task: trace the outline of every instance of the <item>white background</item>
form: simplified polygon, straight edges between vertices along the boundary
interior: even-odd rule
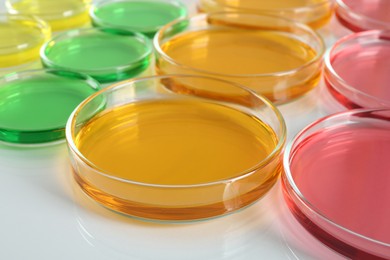
[[[113,259],[276,259],[343,259],[341,256],[324,246],[299,225],[288,210],[282,196],[279,182],[269,194],[252,206],[237,213],[217,219],[189,224],[158,224],[143,222],[111,212],[86,197],[72,181],[65,143],[47,147],[35,148],[19,148],[0,145],[0,259]],[[309,123],[336,109],[322,105],[329,102],[321,84],[316,90],[293,102],[279,107],[286,119],[289,139]],[[334,32],[331,25],[323,30],[327,43],[333,42],[334,38],[329,32]],[[190,10],[194,13],[195,0],[187,0]],[[3,0],[0,0],[0,10],[4,11]]]

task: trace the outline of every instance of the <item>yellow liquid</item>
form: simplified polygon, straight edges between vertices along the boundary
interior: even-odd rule
[[[47,22],[48,22],[53,31],[61,31],[74,28],[81,27],[89,23],[90,21],[88,10],[89,5],[88,1],[76,0],[21,0],[19,1],[12,1],[12,9],[19,13],[24,14],[32,14],[38,16]]]
[[[32,23],[20,21],[22,22],[14,22],[0,23],[0,39],[2,39],[0,42],[0,68],[4,68],[11,67],[39,60],[39,52],[40,48],[49,36],[49,32],[42,32],[40,29],[33,27]]]
[[[273,130],[257,118],[240,111],[222,105],[190,100],[167,100],[161,101],[140,102],[119,107],[105,112],[84,125],[76,136],[75,143],[81,153],[96,167],[113,176],[128,180],[150,184],[175,185],[201,184],[218,181],[240,176],[249,169],[252,169],[268,156],[276,147],[278,140]],[[274,183],[279,175],[280,169],[279,160],[271,161],[268,166],[254,170],[252,175],[236,181],[192,189],[179,188],[165,189],[147,187],[110,180],[82,166],[75,167],[75,179],[86,193],[105,206],[127,214],[154,219],[186,220],[209,217],[222,214],[249,204],[263,195]]]
[[[321,27],[327,23],[331,17],[333,9],[330,1],[322,0],[276,0],[272,1],[268,0],[200,0],[199,9],[202,11],[210,13],[217,11],[232,11],[243,10],[258,11],[264,14],[279,15],[283,17],[305,23],[314,28],[318,28]],[[297,10],[307,8],[307,11],[295,11]]]
[[[310,46],[287,35],[273,31],[249,30],[234,30],[215,29],[200,31],[186,32],[174,37],[162,45],[162,50],[177,63],[184,66],[179,66],[161,58],[157,62],[157,71],[161,74],[206,74],[209,73],[224,79],[242,84],[266,96],[273,101],[283,102],[291,98],[301,95],[316,86],[320,75],[320,66],[309,67],[292,75],[278,78],[273,77],[255,77],[256,74],[269,74],[294,70],[306,64],[316,56],[316,52]]]

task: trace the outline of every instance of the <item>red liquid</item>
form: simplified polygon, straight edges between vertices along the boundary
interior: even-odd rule
[[[390,26],[390,0],[343,0],[344,3],[354,14],[349,14],[355,21],[351,22],[345,19],[340,15],[336,12],[337,17],[342,24],[346,27],[353,31],[359,31],[372,29],[382,29],[386,28],[385,24],[378,28],[375,28],[375,24],[371,26],[372,22],[366,20],[374,20],[378,23],[388,24]],[[355,13],[362,17],[360,18],[355,18]],[[374,25],[374,28],[370,27]],[[387,27],[388,30],[390,27]]]
[[[347,125],[328,127],[309,136],[292,150],[291,173],[299,190],[311,205],[325,217],[341,226],[364,236],[389,244],[390,240],[390,121],[372,119],[363,125],[351,123]],[[327,225],[322,229],[311,221],[318,221],[307,216],[294,205],[294,201],[287,198],[293,213],[308,230],[326,244],[351,257],[362,256],[366,253],[358,250],[348,244],[344,244],[336,239],[332,244],[332,236],[337,234],[338,228]],[[354,241],[359,246],[365,247],[364,240]]]
[[[390,41],[382,42],[364,46],[356,44],[343,50],[331,58],[332,66],[337,74],[351,87],[376,98],[383,100],[390,103]],[[367,97],[361,94],[356,94],[346,97],[339,96],[341,93],[334,93],[335,89],[330,89],[335,98],[346,107],[364,107],[365,100]]]

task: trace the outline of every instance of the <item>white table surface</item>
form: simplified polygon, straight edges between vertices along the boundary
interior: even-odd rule
[[[187,224],[158,224],[143,222],[114,213],[98,205],[82,193],[72,180],[65,142],[47,147],[33,148],[20,148],[0,145],[0,259],[92,259],[96,260],[113,259],[256,259],[345,259],[338,254],[329,249],[313,237],[293,218],[282,197],[280,183],[277,183],[270,193],[252,206],[237,213],[212,220]],[[325,97],[321,86],[298,100],[279,107],[286,119],[289,140],[301,129],[316,119],[328,114],[330,108],[324,106]],[[187,0],[190,10],[194,13],[195,0]],[[330,44],[335,37],[327,35],[326,39]],[[3,0],[0,0],[0,11],[4,11]],[[325,31],[333,32],[330,25]]]

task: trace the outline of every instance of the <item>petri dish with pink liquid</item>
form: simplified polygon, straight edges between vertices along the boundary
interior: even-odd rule
[[[332,115],[322,119],[312,124],[299,133],[287,147],[284,156],[284,174],[282,178],[284,196],[292,213],[304,228],[326,245],[351,259],[390,259],[390,170],[390,109],[358,109]]]
[[[350,30],[355,32],[367,30],[378,29],[384,30],[386,29],[390,29],[390,0],[336,0],[336,9],[335,13],[338,20],[343,26]]]
[[[374,30],[352,34],[341,39],[326,53],[325,58],[324,78],[327,88],[336,101],[348,109],[361,108],[371,108],[386,107],[390,109],[390,31],[378,31]]]

